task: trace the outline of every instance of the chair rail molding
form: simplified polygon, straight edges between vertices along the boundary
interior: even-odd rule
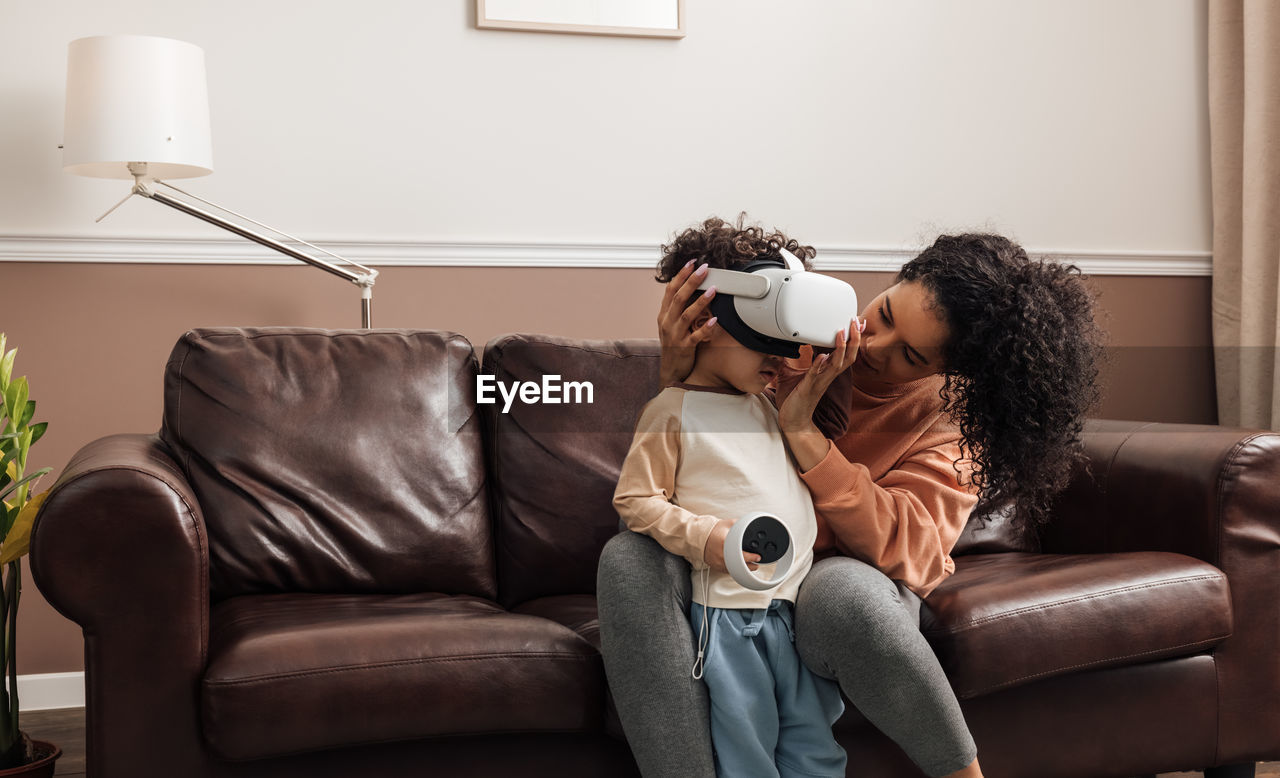
[[[660,256],[657,243],[541,241],[514,242],[468,241],[347,240],[313,241],[335,252],[374,266],[607,268],[653,268]],[[109,264],[198,264],[287,265],[295,262],[247,241],[231,238],[175,238],[0,235],[0,262],[100,263]],[[1165,276],[1212,276],[1212,264],[1210,251],[1114,251],[1051,249],[1028,249],[1030,256],[1077,264],[1086,275]],[[897,247],[818,246],[817,269],[823,271],[894,272],[918,253],[918,249]]]

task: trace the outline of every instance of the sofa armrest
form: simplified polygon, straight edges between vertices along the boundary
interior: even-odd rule
[[[201,758],[198,693],[207,658],[209,610],[208,549],[202,516],[188,481],[156,435],[114,435],[88,444],[70,460],[38,515],[32,534],[31,563],[33,578],[46,598],[59,612],[81,626],[85,640],[87,716],[86,741],[90,772],[101,775],[130,774],[199,775]]]
[[[1280,434],[1215,426],[1091,420],[1084,433],[1090,472],[1078,471],[1055,507],[1053,522],[1042,536],[1042,549],[1049,553],[1100,553],[1130,551],[1171,551],[1195,557],[1214,565],[1226,573],[1231,591],[1234,634],[1214,651],[1219,681],[1219,765],[1280,756],[1280,606]]]
[[[1253,557],[1237,558],[1235,552],[1249,549],[1259,528],[1274,538],[1280,527],[1280,435],[1264,431],[1199,425],[1090,420],[1083,433],[1088,469],[1079,469],[1053,509],[1053,519],[1041,537],[1041,549],[1048,553],[1100,553],[1130,551],[1171,551],[1201,559],[1217,566],[1246,563]],[[1253,549],[1267,564],[1275,564],[1274,546]]]

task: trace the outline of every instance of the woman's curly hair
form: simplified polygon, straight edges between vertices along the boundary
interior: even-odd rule
[[[767,232],[758,225],[746,225],[746,213],[740,213],[735,224],[716,217],[709,218],[697,226],[688,228],[675,237],[672,242],[661,247],[663,255],[657,266],[656,280],[664,283],[670,281],[690,259],[713,268],[730,269],[740,267],[759,257],[777,253],[779,249],[786,249],[797,257],[807,269],[811,269],[811,260],[817,253],[812,246],[803,246],[779,231]]]
[[[944,235],[900,270],[896,280],[920,282],[931,293],[932,305],[949,327],[951,336],[943,351],[944,384],[940,392],[945,411],[961,430],[963,455],[973,464],[973,482],[981,494],[973,515],[985,515],[996,508],[1011,507],[1014,525],[1034,534],[1047,523],[1051,498],[1065,487],[1074,465],[1084,459],[1081,432],[1086,412],[1100,399],[1096,382],[1103,353],[1103,334],[1094,319],[1094,300],[1077,266],[1029,259],[1025,251],[1007,238],[990,234]]]

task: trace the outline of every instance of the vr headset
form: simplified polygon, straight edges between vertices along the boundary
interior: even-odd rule
[[[849,284],[832,277],[805,270],[802,263],[786,249],[778,249],[776,253],[756,258],[738,270],[710,269],[699,290],[715,286],[717,291],[708,308],[720,325],[743,346],[759,352],[790,358],[799,357],[799,343],[834,348],[836,332],[846,331],[858,310],[856,293]]]

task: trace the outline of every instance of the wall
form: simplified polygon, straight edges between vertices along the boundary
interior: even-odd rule
[[[182,186],[312,240],[336,241],[353,256],[380,258],[375,324],[456,330],[479,344],[504,331],[534,331],[597,338],[649,337],[660,290],[644,267],[671,231],[711,213],[750,212],[809,241],[866,299],[888,284],[886,269],[940,230],[985,227],[1010,233],[1033,251],[1081,261],[1090,271],[1114,345],[1101,416],[1212,423],[1215,419],[1208,318],[1210,237],[1202,0],[887,2],[696,0],[687,9],[688,38],[675,41],[477,31],[469,0],[446,2],[306,3],[0,2],[0,318],[50,429],[31,465],[61,467],[80,445],[107,433],[158,429],[164,357],[184,329],[214,325],[355,326],[356,290],[309,267],[243,263],[270,256],[182,216],[136,198],[99,225],[91,221],[126,192],[126,184],[63,175],[59,155],[66,42],[84,35],[131,32],[177,37],[204,46],[208,60],[216,174]],[[80,634],[26,588],[19,665],[24,675],[80,669]]]
[[[133,203],[98,226],[91,221],[124,193],[121,184],[58,174],[67,42],[81,36],[127,32],[180,38],[206,49],[216,173],[191,185],[205,196],[313,239],[654,241],[676,226],[708,214],[747,210],[826,246],[912,246],[934,230],[989,224],[1040,250],[1203,250],[1210,245],[1202,0],[992,0],[830,3],[819,0],[701,0],[687,2],[687,38],[677,41],[476,30],[471,0],[383,0],[365,5],[297,0],[172,3],[149,0],[30,2],[0,0],[0,97],[11,120],[0,123],[0,232],[21,234],[186,236],[213,233],[188,219]]]

